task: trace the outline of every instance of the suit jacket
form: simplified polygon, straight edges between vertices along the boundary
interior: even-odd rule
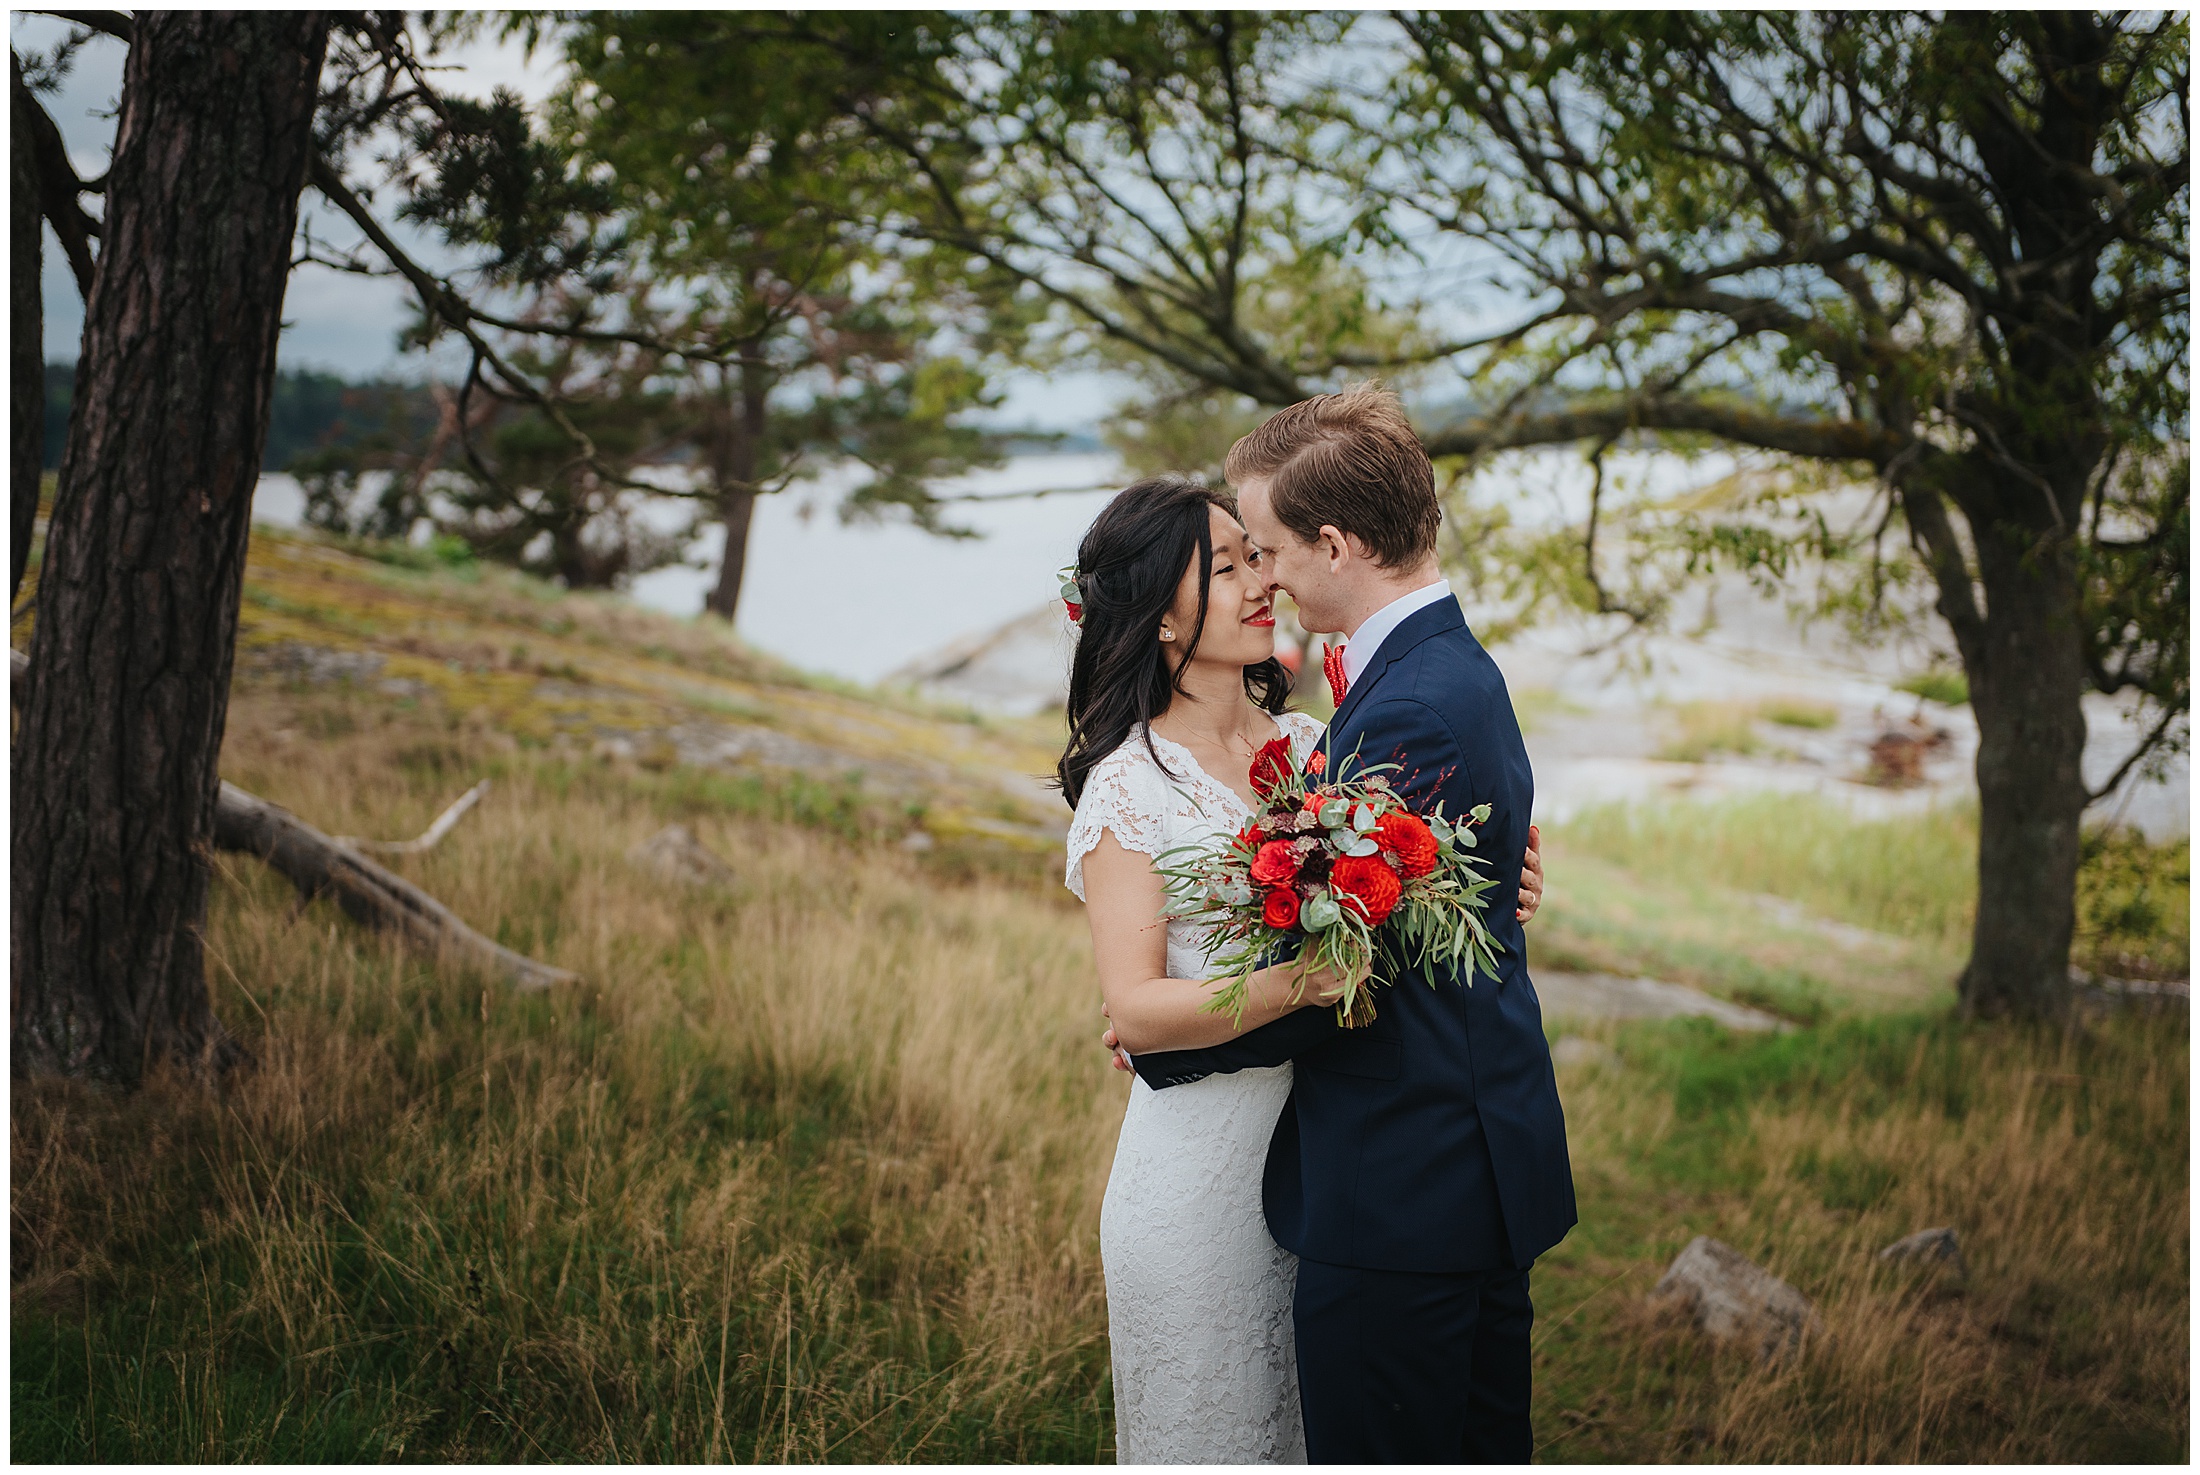
[[[1401,971],[1374,994],[1379,1016],[1370,1027],[1341,1029],[1332,1010],[1311,1006],[1210,1050],[1147,1053],[1132,1063],[1155,1090],[1239,1068],[1295,1062],[1295,1086],[1272,1141],[1263,1184],[1268,1223],[1277,1242],[1302,1258],[1381,1271],[1464,1272],[1525,1267],[1564,1236],[1577,1217],[1561,1107],[1515,903],[1533,802],[1532,773],[1502,675],[1465,623],[1455,598],[1415,612],[1391,633],[1333,718],[1325,742],[1331,768],[1355,752],[1361,765],[1397,762],[1390,780],[1418,813],[1442,802],[1447,818],[1490,803],[1476,850],[1500,884],[1489,893],[1487,921],[1502,950],[1497,978]]]

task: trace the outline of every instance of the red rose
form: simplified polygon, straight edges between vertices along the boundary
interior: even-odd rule
[[[1439,849],[1435,836],[1424,821],[1409,813],[1395,810],[1383,814],[1378,820],[1374,837],[1381,848],[1391,855],[1405,878],[1428,876],[1436,867]]]
[[[1331,868],[1330,883],[1342,903],[1353,907],[1371,926],[1382,924],[1396,907],[1402,893],[1402,884],[1396,871],[1380,855],[1340,857]]]
[[[1250,784],[1257,795],[1265,799],[1292,776],[1289,742],[1281,737],[1265,743],[1254,756],[1248,770]]]
[[[1291,841],[1273,840],[1261,846],[1251,865],[1250,877],[1255,883],[1268,886],[1283,886],[1294,880],[1300,868],[1300,855]]]
[[[1077,602],[1065,599],[1063,601],[1069,619],[1074,623],[1081,623],[1082,615],[1082,606]]]
[[[1322,752],[1317,750],[1310,754],[1305,766],[1306,772],[1311,775],[1318,776],[1326,769],[1326,755]]]
[[[1268,892],[1263,907],[1263,921],[1270,928],[1281,931],[1290,930],[1296,927],[1300,908],[1300,899],[1296,891],[1288,886],[1278,886]]]
[[[1256,820],[1248,823],[1235,837],[1235,845],[1251,850],[1257,850],[1262,843],[1264,833]]]

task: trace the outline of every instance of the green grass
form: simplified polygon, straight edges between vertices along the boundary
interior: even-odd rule
[[[1784,1036],[1735,1036],[1701,1021],[1599,1029],[1612,1061],[1561,1070],[1583,1221],[1536,1269],[1537,1458],[1544,1461],[2183,1461],[2189,1452],[2186,1030],[2183,1017],[2123,1017],[2080,1031],[1965,1026],[1938,1011],[1848,1017]],[[1726,1240],[1814,1300],[1828,1330],[1796,1358],[1770,1364],[1710,1344],[1646,1298],[1664,1265],[1698,1232]],[[1917,1228],[1954,1226],[1972,1271],[1969,1277],[1882,1265],[1873,1252]]]
[[[1550,828],[1555,845],[1619,867],[1635,883],[1674,885],[1677,875],[1700,886],[1781,896],[1839,921],[1919,943],[1958,963],[1968,948],[1976,897],[1977,812],[1968,804],[1882,821],[1859,821],[1835,804],[1815,797],[1763,794],[1706,803],[1671,801],[1595,807]],[[2078,884],[2074,962],[2113,977],[2178,978],[2189,974],[2189,840],[2151,844],[2133,831],[2092,830],[2085,839]],[[1703,905],[1731,910],[1732,901],[1712,895]]]
[[[1895,688],[1943,705],[1952,706],[1966,705],[1969,700],[1967,679],[1961,672],[1937,669],[1915,675],[1897,683]]]
[[[1823,730],[1832,728],[1838,720],[1838,710],[1831,705],[1792,698],[1781,698],[1768,701],[1760,707],[1760,713],[1767,720],[1779,725],[1810,730]]]
[[[1756,730],[1757,710],[1753,705],[1727,702],[1690,702],[1672,710],[1673,733],[1658,750],[1657,757],[1670,761],[1700,763],[1721,755],[1747,756],[1761,751],[1766,746]]]
[[[1566,843],[1642,875],[1668,874],[1677,867],[1737,889],[1790,898],[1832,917],[1878,931],[1958,946],[1968,938],[1975,893],[1976,811],[1956,806],[1902,819],[1862,823],[1832,802],[1809,796],[1761,794],[1708,803],[1669,801],[1595,807],[1553,828]]]
[[[2085,834],[2076,896],[2078,943],[2074,950],[2081,965],[2111,976],[2156,979],[2189,977],[2189,929],[2191,910],[2188,837],[2156,845],[2130,829],[2099,829]]]

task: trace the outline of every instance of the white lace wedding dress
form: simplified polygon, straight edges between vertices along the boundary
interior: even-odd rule
[[[1100,1229],[1108,1306],[1118,1463],[1305,1463],[1291,1311],[1296,1259],[1272,1241],[1263,1216],[1261,1183],[1269,1140],[1292,1087],[1291,1066],[1286,1065],[1217,1076],[1158,1092],[1134,1080],[1103,1205]],[[1156,766],[1141,731],[1136,731],[1089,775],[1068,837],[1067,885],[1083,900],[1082,861],[1107,829],[1124,848],[1148,855],[1233,833],[1249,815],[1239,795],[1201,770],[1187,749],[1156,736],[1153,743],[1174,776]],[[1202,938],[1188,923],[1168,923],[1167,960],[1170,977],[1208,977]],[[1324,728],[1304,714],[1285,714],[1277,720],[1302,759]]]

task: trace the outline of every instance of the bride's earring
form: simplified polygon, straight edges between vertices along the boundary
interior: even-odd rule
[[[1175,637],[1173,631],[1164,628],[1160,633],[1160,638],[1165,641],[1173,641]]]

